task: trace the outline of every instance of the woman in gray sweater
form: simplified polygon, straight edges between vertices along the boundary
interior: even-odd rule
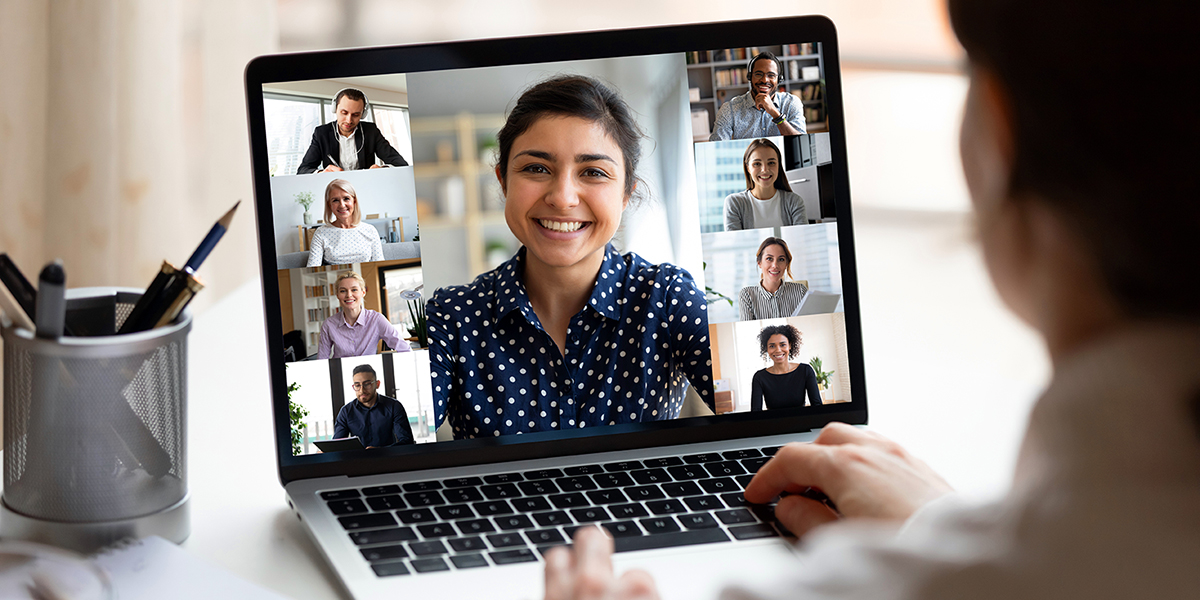
[[[800,196],[791,191],[790,185],[782,174],[782,157],[778,147],[768,139],[755,139],[750,142],[744,154],[743,164],[747,190],[732,194],[725,199],[725,231],[733,231],[749,229],[807,224],[803,200]]]

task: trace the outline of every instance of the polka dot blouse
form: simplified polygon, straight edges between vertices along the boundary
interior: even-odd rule
[[[525,249],[495,270],[481,275],[472,284],[439,289],[427,305],[435,415],[438,426],[448,416],[456,438],[493,436],[678,418],[689,380],[706,403],[712,405],[711,357],[705,298],[688,272],[670,264],[653,265],[633,253],[621,255],[609,244],[595,288],[585,307],[572,318],[567,332],[565,357],[543,328],[530,303],[522,279]]]

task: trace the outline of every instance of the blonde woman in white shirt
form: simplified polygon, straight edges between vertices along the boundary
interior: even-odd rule
[[[343,179],[335,179],[328,184],[325,191],[325,210],[324,217],[326,224],[319,227],[312,237],[307,266],[312,267],[324,265],[382,261],[383,257],[382,243],[376,228],[362,221],[362,214],[356,193],[351,183]]]

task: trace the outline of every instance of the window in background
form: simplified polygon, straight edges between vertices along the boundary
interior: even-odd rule
[[[271,176],[294,175],[306,150],[311,142],[313,129],[322,123],[322,103],[319,99],[275,94],[264,94],[264,105],[265,117],[269,166]]]
[[[414,327],[414,321],[410,309],[410,301],[403,297],[406,292],[420,292],[423,287],[422,271],[420,265],[412,266],[380,267],[379,272],[379,286],[382,291],[383,311],[388,320],[400,329],[401,336],[405,338],[410,337],[408,329]],[[415,302],[425,302],[422,298]]]

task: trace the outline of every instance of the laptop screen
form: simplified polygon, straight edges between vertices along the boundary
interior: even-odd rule
[[[246,78],[262,97],[249,105],[257,188],[269,339],[276,399],[281,465],[367,465],[428,464],[419,458],[458,450],[460,458],[531,441],[546,453],[604,447],[596,438],[693,429],[776,432],[779,425],[865,419],[847,194],[839,113],[835,45],[821,34],[784,40],[774,31],[758,45],[707,46],[700,36],[685,50],[616,56],[570,47],[570,35],[552,38],[533,52],[530,39],[488,42],[523,50],[452,62],[456,68],[433,68],[452,45],[322,53],[306,71],[304,55],[266,58],[291,61],[285,70],[252,63]]]

